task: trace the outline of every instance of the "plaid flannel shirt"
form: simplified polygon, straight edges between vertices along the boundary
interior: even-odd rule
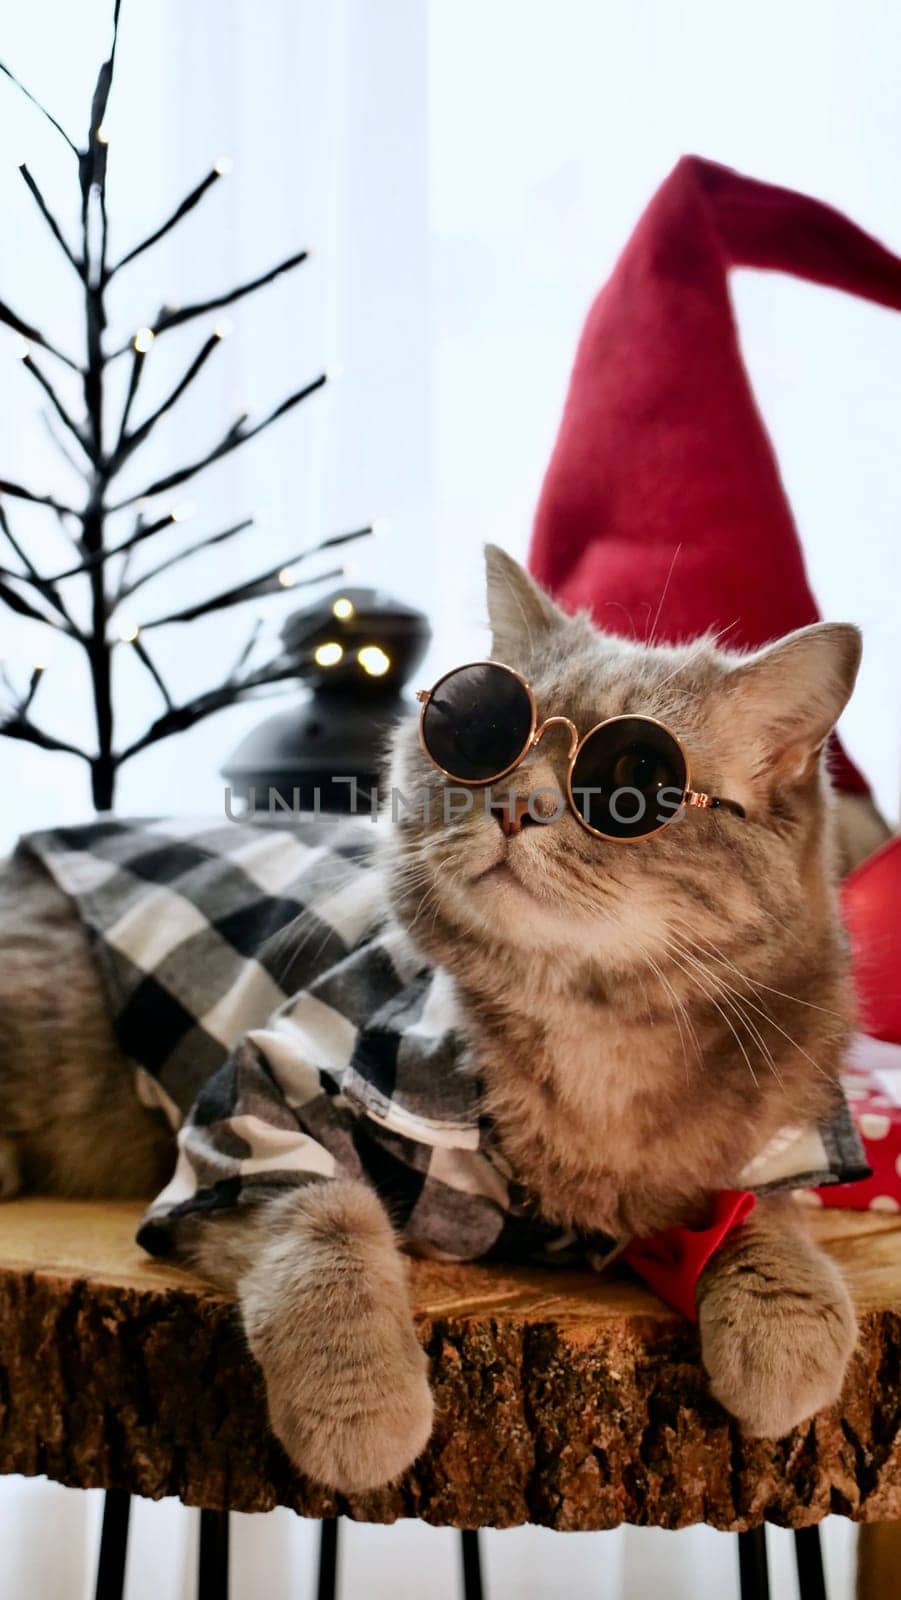
[[[168,1115],[180,1147],[174,1178],[144,1216],[138,1239],[152,1254],[178,1253],[183,1219],[263,1200],[292,1186],[341,1173],[374,1185],[411,1251],[444,1259],[545,1257],[603,1264],[627,1242],[606,1237],[579,1238],[544,1223],[497,1145],[490,1121],[480,1111],[480,1087],[448,974],[428,967],[387,912],[384,884],[373,854],[373,823],[310,817],[289,827],[207,820],[118,820],[30,835],[19,846],[37,857],[76,904],[88,934],[119,1043],[134,1065],[139,1096]],[[852,1181],[868,1172],[843,1098],[828,1126],[787,1128],[734,1177],[736,1186],[760,1191]]]

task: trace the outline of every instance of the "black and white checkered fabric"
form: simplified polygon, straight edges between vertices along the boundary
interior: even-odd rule
[[[625,1240],[578,1240],[542,1222],[493,1139],[448,974],[424,966],[406,936],[389,918],[372,822],[311,818],[286,827],[211,820],[111,821],[28,836],[19,846],[37,856],[77,906],[87,930],[120,1045],[135,1065],[138,1093],[165,1112],[179,1135],[175,1177],[147,1212],[138,1239],[153,1254],[179,1251],[186,1219],[264,1199],[291,1186],[341,1173],[373,1184],[412,1251],[446,1259],[548,1255],[608,1259]],[[736,1179],[737,1188],[805,1187],[855,1179],[869,1171],[843,1101],[828,1128],[786,1128]]]

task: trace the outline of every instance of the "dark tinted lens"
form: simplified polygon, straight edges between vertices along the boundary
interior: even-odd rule
[[[593,828],[611,838],[638,838],[655,830],[677,813],[686,785],[686,767],[680,748],[671,734],[653,722],[638,716],[613,719],[586,739],[575,762],[571,782],[573,802],[580,815]]]
[[[512,765],[523,752],[531,730],[532,717],[530,697],[516,676],[501,666],[483,663],[458,669],[439,682],[426,705],[422,721],[423,741],[433,761],[447,773],[465,782],[483,781],[497,776]]]

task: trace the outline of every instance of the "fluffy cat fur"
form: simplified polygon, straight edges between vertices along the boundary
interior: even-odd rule
[[[819,1118],[828,1103],[852,1019],[846,952],[836,909],[832,803],[822,771],[822,745],[852,691],[861,647],[855,628],[812,626],[752,657],[729,656],[708,640],[677,649],[627,643],[599,634],[585,617],[564,617],[508,556],[488,548],[488,596],[493,656],[524,673],[535,688],[539,717],[564,714],[583,732],[604,717],[631,710],[669,723],[690,751],[695,786],[740,801],[747,817],[699,811],[643,844],[622,846],[589,837],[567,811],[550,826],[524,826],[509,838],[482,802],[450,822],[421,820],[421,799],[439,797],[443,781],[423,758],[412,726],[397,732],[391,779],[415,804],[391,832],[384,863],[392,909],[427,957],[453,974],[503,1149],[549,1220],[584,1229],[642,1234],[701,1216],[712,1191],[733,1185],[742,1167],[781,1125]],[[381,1484],[402,1471],[427,1443],[433,1414],[424,1356],[414,1335],[403,1260],[379,1199],[363,1185],[344,1179],[314,1184],[247,1213],[220,1214],[197,1225],[193,1257],[200,1271],[238,1296],[249,1345],[265,1372],[271,1425],[300,1469],[347,1492]],[[35,863],[16,857],[0,874],[0,1188],[86,1195],[153,1194],[171,1166],[170,1139],[138,1102],[108,1024],[82,930],[72,909]],[[836,1268],[805,1236],[798,1208],[784,1197],[765,1200],[715,1257],[698,1290],[702,1352],[712,1392],[752,1435],[779,1437],[837,1397],[857,1332],[850,1300]],[[562,785],[565,741],[551,728],[520,768],[496,787],[504,799]],[[880,841],[883,824],[858,804],[844,844],[846,865]],[[132,1151],[127,1168],[106,1151]]]

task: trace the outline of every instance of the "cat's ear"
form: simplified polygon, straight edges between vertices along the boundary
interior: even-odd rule
[[[804,782],[815,771],[822,748],[852,693],[860,663],[862,643],[860,630],[849,624],[822,623],[803,628],[739,663],[726,678],[725,710],[742,742],[751,780],[770,788],[779,783]]]
[[[541,642],[548,633],[566,622],[565,616],[516,561],[498,546],[487,543],[485,550],[488,616],[492,634],[491,654],[494,659],[513,666],[527,661],[533,646]]]

